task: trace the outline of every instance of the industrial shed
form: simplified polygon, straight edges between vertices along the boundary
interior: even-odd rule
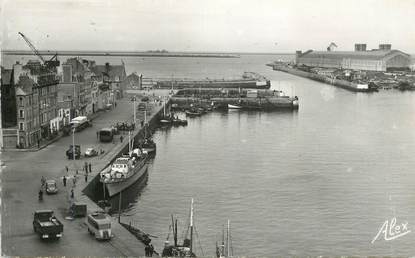
[[[397,70],[408,69],[411,61],[410,55],[398,50],[394,50],[376,49],[377,50],[363,51],[314,51],[310,50],[304,53],[297,52],[296,59],[296,64],[299,66],[303,65],[313,67],[333,68],[342,69],[377,71]]]

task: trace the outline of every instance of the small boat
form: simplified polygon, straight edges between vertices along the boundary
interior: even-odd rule
[[[186,110],[185,112],[187,116],[195,117],[196,116],[201,116],[202,114],[201,112],[194,110]]]
[[[236,105],[234,105],[228,104],[228,109],[242,109],[242,106]]]
[[[163,117],[163,118],[159,120],[159,123],[163,126],[167,126],[172,124],[173,122],[172,120],[167,117]]]
[[[178,244],[177,233],[178,235],[177,224],[177,218],[175,221],[172,214],[171,218],[172,222],[170,227],[173,232],[173,244],[171,245],[169,241],[170,232],[169,232],[164,248],[162,252],[162,257],[196,257],[194,251],[193,237],[193,233],[195,229],[193,223],[194,214],[193,213],[193,198],[191,199],[190,218],[190,224],[188,229],[186,233],[185,239],[183,240],[183,244]],[[188,238],[189,233],[190,231],[190,237]]]
[[[188,124],[188,121],[184,119],[174,118],[172,121],[173,125],[178,126],[182,125],[185,126]]]

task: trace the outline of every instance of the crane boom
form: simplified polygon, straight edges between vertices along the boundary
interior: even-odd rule
[[[18,32],[20,36],[24,39],[31,49],[35,54],[42,62],[44,64],[45,64],[45,60],[44,59],[40,54],[39,52],[30,41],[23,33],[19,32]]]

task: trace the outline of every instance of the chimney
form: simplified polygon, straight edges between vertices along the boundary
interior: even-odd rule
[[[355,51],[366,51],[366,44],[358,43],[356,43],[355,46]]]
[[[391,44],[379,44],[379,50],[383,50],[388,51],[386,50],[391,50]]]

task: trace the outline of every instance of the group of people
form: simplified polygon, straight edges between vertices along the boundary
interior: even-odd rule
[[[154,248],[152,244],[148,244],[150,245],[146,245],[145,250],[145,256],[148,257],[152,257],[152,256],[154,252]]]

